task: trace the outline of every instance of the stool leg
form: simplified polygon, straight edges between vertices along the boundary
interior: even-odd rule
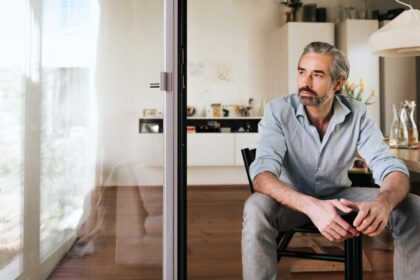
[[[355,238],[353,243],[354,247],[353,253],[354,253],[354,270],[355,279],[358,280],[362,280],[363,278],[363,263],[362,244],[362,237],[360,236]]]
[[[354,264],[353,260],[354,254],[353,252],[354,248],[353,242],[353,238],[345,240],[344,244],[345,250],[345,280],[354,280]]]
[[[345,240],[345,280],[363,280],[363,271],[362,248],[362,241],[361,236]]]
[[[281,251],[286,250],[295,232],[293,230],[291,231],[285,232],[280,236],[279,237],[277,241],[278,245],[277,252]],[[281,257],[278,253],[277,256],[277,261],[280,261]]]

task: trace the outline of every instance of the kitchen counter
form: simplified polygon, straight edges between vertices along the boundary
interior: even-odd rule
[[[402,160],[406,163],[408,169],[412,172],[420,173],[420,149],[401,149],[391,148],[391,153],[397,157],[398,158]]]

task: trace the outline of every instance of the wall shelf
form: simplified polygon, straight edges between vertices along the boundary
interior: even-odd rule
[[[222,117],[218,118],[198,117],[191,117],[187,119],[187,126],[191,127],[195,127],[196,133],[218,133],[222,132],[235,133],[239,132],[242,133],[254,133],[258,132],[258,124],[262,117]],[[163,118],[150,118],[139,118],[139,133],[163,133]]]

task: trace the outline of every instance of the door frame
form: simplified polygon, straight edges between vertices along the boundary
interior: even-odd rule
[[[187,24],[186,14],[187,10],[187,0],[164,0],[164,71],[167,75],[161,75],[161,83],[168,84],[165,95],[164,124],[164,142],[165,156],[163,202],[164,223],[163,240],[163,279],[168,280],[187,279],[187,236],[186,225],[187,221],[186,196],[187,192],[186,183],[187,166],[186,159],[186,151],[187,147],[186,138],[186,99],[187,87],[186,72],[187,66],[186,62]]]

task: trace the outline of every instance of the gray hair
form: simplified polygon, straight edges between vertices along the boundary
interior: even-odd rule
[[[338,81],[340,78],[344,78],[344,80],[347,80],[349,74],[350,68],[349,62],[345,54],[334,46],[324,42],[311,42],[305,47],[303,52],[299,60],[300,61],[303,56],[308,53],[317,53],[329,55],[333,58],[333,62],[330,68],[330,74],[334,83]]]

